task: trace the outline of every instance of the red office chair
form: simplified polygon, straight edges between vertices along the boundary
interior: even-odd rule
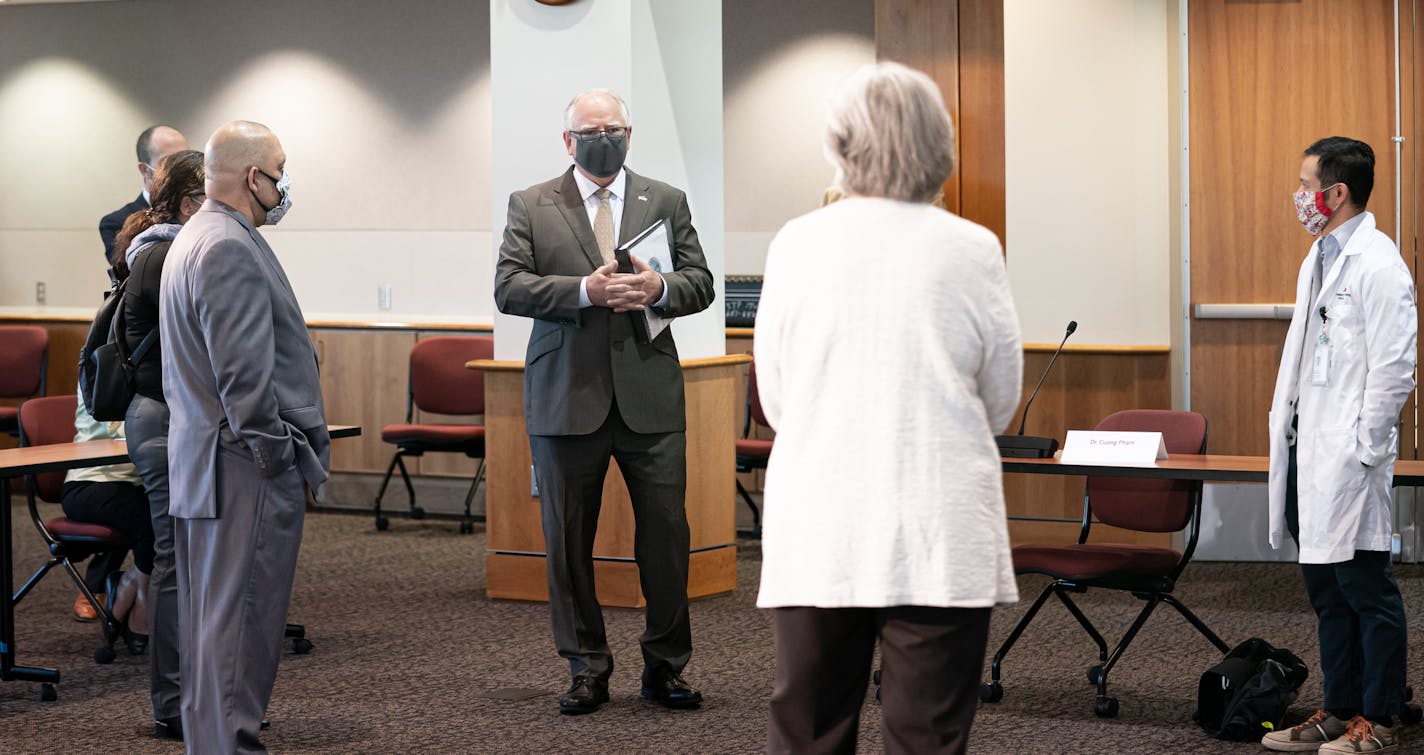
[[[427,413],[454,415],[484,415],[484,376],[482,371],[466,369],[469,360],[493,358],[493,339],[489,337],[465,336],[444,336],[420,340],[412,350],[409,363],[409,386],[406,424],[385,425],[381,439],[397,447],[375,500],[376,528],[383,531],[389,528],[389,521],[381,512],[381,501],[395,469],[399,467],[409,497],[410,519],[423,519],[425,512],[415,504],[415,490],[402,458],[409,456],[417,457],[429,452],[454,452],[481,459],[478,471],[465,498],[464,513],[459,529],[462,534],[474,531],[469,507],[485,471],[485,425],[455,424],[412,424],[415,408]]]
[[[130,548],[131,540],[120,531],[100,525],[75,522],[61,516],[46,520],[41,517],[37,505],[38,500],[56,504],[61,502],[65,473],[58,471],[26,476],[28,505],[33,523],[48,547],[50,557],[14,595],[12,601],[17,605],[52,568],[62,566],[100,617],[106,643],[94,651],[94,660],[102,664],[114,661],[113,643],[120,637],[119,623],[87,586],[73,565],[97,553]],[[74,438],[77,395],[64,395],[31,399],[21,405],[19,412],[20,446],[39,446],[71,442]]]
[[[751,438],[753,423],[765,427],[769,427],[760,402],[754,361],[749,365],[747,388],[747,402],[743,433],[743,437],[735,441],[735,456],[736,472],[741,473],[750,472],[757,469],[766,469],[774,440]],[[761,534],[761,515],[758,507],[740,480],[736,480],[736,487],[739,495],[751,511],[753,519],[752,537],[760,538]]]
[[[1099,717],[1115,717],[1119,709],[1118,700],[1107,695],[1107,676],[1159,603],[1169,604],[1223,654],[1231,648],[1171,593],[1198,544],[1202,482],[1089,476],[1087,482],[1079,541],[1070,545],[1025,545],[1013,548],[1015,574],[1043,574],[1053,578],[998,650],[991,663],[991,681],[981,685],[981,700],[992,703],[1002,699],[1001,662],[1050,595],[1058,597],[1097,645],[1100,663],[1088,669],[1088,680],[1098,688],[1094,711]],[[1161,410],[1131,410],[1114,413],[1098,424],[1097,431],[1161,431],[1169,454],[1202,454],[1206,450],[1207,422],[1199,413]],[[1110,656],[1104,639],[1068,594],[1085,592],[1089,587],[1124,591],[1147,602]],[[1093,517],[1103,524],[1140,532],[1167,533],[1188,529],[1184,553],[1168,548],[1121,544],[1088,544]]]
[[[28,398],[36,395],[43,396],[45,391],[48,336],[45,328],[34,326],[0,326],[0,398]],[[0,431],[14,435],[18,433],[18,408],[0,405]]]

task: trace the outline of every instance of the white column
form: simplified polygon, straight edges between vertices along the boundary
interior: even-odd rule
[[[627,165],[638,173],[685,189],[717,291],[717,301],[705,312],[677,320],[672,327],[683,359],[725,354],[723,303],[723,189],[721,0],[581,0],[562,6],[547,6],[528,0],[491,0],[492,226],[495,249],[501,243],[509,193],[557,176],[570,164],[561,142],[563,110],[573,94],[596,87],[613,88],[629,102],[635,134]],[[531,325],[528,319],[495,313],[495,358],[522,361]]]

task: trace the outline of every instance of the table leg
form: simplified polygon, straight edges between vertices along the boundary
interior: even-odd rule
[[[15,629],[14,622],[11,508],[12,503],[11,478],[0,478],[0,534],[0,587],[4,591],[0,601],[0,680],[18,680],[33,681],[48,684],[58,683],[60,679],[59,670],[19,666],[15,665]]]

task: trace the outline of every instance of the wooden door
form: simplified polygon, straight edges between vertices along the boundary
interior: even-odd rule
[[[1334,134],[1369,142],[1376,154],[1376,181],[1368,207],[1376,216],[1381,230],[1395,236],[1394,77],[1393,1],[1389,0],[1254,2],[1238,0],[1194,0],[1189,4],[1190,188],[1191,304],[1292,303],[1297,272],[1311,241],[1296,222],[1291,196],[1296,189],[1303,150],[1316,139]],[[1275,320],[1193,320],[1191,324],[1191,406],[1211,421],[1210,450],[1216,454],[1267,454],[1266,421],[1287,323]],[[1406,181],[1403,255],[1413,271],[1417,224],[1413,180]],[[1406,49],[1404,113],[1413,114],[1413,49]],[[1403,457],[1415,456],[1413,403],[1407,407]],[[1413,37],[1409,3],[1401,3],[1405,48]],[[1405,163],[1413,174],[1419,158],[1412,138],[1405,143]],[[1416,128],[1410,115],[1405,132]]]

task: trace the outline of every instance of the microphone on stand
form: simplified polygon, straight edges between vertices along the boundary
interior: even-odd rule
[[[1002,457],[1021,458],[1051,458],[1058,448],[1057,438],[1029,436],[1024,435],[1027,414],[1038,392],[1069,337],[1076,331],[1077,325],[1076,321],[1069,321],[1065,334],[1039,381],[1026,403],[1021,419],[1020,426],[1016,435],[998,435],[995,439]]]

